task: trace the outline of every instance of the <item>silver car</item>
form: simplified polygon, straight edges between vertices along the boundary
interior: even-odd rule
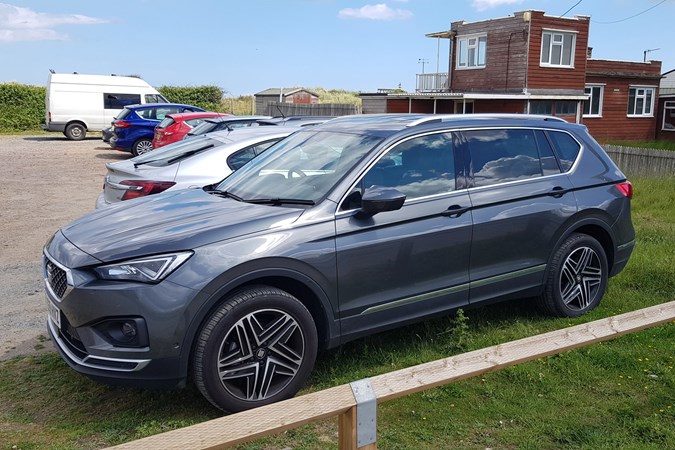
[[[298,127],[251,127],[227,131],[216,132],[168,145],[158,150],[128,160],[105,164],[108,170],[105,178],[103,191],[96,200],[96,210],[119,202],[171,190],[198,188],[218,182],[278,141],[298,130]]]

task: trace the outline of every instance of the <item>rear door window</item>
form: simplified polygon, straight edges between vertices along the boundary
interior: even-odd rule
[[[128,105],[139,104],[141,101],[141,96],[138,94],[109,93],[103,93],[104,105],[104,109],[121,109]]]
[[[487,186],[499,183],[539,177],[543,175],[537,144],[533,130],[521,129],[491,129],[485,130],[464,131],[462,134],[468,146],[471,162],[471,170],[474,186]]]

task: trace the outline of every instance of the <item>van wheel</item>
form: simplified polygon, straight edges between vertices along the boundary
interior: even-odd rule
[[[152,140],[146,139],[141,139],[136,141],[132,147],[132,154],[135,156],[141,155],[153,150]]]
[[[223,302],[206,321],[199,334],[195,347],[193,359],[194,382],[202,394],[215,406],[224,411],[236,412],[261,406],[292,397],[302,387],[313,368],[317,352],[317,332],[311,314],[299,300],[282,290],[264,286],[253,286],[237,292]]]
[[[575,233],[567,238],[555,253],[547,272],[544,291],[539,300],[539,304],[544,311],[560,317],[578,317],[595,308],[599,303],[604,294],[607,285],[608,275],[608,265],[605,251],[596,239],[588,235]]]
[[[85,127],[81,124],[77,123],[70,123],[66,128],[64,132],[65,136],[70,140],[80,140],[84,139],[86,135],[86,131]]]

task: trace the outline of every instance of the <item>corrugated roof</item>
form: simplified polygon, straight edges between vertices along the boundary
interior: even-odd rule
[[[303,91],[308,93],[319,98],[318,94],[317,94],[307,89],[300,87],[301,88],[295,87],[291,87],[287,88],[269,88],[263,91],[253,94],[257,96],[274,95],[278,96],[281,94],[285,96],[291,95],[298,92]]]

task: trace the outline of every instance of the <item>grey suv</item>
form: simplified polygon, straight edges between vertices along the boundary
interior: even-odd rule
[[[477,116],[378,115],[345,117],[302,130],[286,138],[217,185],[144,197],[89,214],[61,229],[45,244],[44,271],[49,303],[49,332],[65,361],[78,372],[106,382],[139,386],[181,386],[189,376],[207,399],[222,410],[238,411],[289,398],[301,388],[313,367],[318,350],[376,332],[492,300],[537,298],[542,308],[557,316],[576,317],[599,305],[609,278],[625,268],[635,241],[630,215],[631,184],[582,126],[534,116]]]

